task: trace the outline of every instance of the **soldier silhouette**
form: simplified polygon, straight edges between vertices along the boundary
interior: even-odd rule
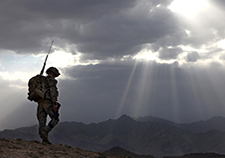
[[[43,141],[44,142],[50,144],[48,137],[49,132],[58,124],[59,120],[59,111],[58,113],[59,108],[61,105],[57,102],[58,98],[57,81],[58,80],[54,79],[60,75],[59,70],[54,67],[51,67],[46,70],[47,75],[47,82],[46,84],[47,88],[47,92],[45,93],[45,97],[43,98],[38,99],[37,118],[39,122],[39,134]],[[46,125],[47,118],[48,114],[51,119],[47,126]]]

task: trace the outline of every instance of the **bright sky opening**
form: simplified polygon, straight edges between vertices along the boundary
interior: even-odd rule
[[[208,5],[208,4],[207,0],[174,0],[168,8],[175,12],[176,12],[185,16],[189,18],[192,18],[193,17],[201,11],[205,9]]]
[[[158,59],[157,54],[158,53],[154,53],[150,50],[142,50],[142,51],[138,53],[138,54],[133,57],[135,59],[140,60],[144,60],[148,61],[149,60],[154,61]]]

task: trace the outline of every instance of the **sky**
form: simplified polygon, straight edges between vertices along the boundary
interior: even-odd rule
[[[25,0],[0,0],[0,84],[1,88],[0,95],[0,130],[10,129],[37,124],[36,112],[37,104],[28,100],[27,95],[28,90],[27,83],[30,78],[40,73],[43,63],[52,41],[54,41],[47,63],[46,69],[51,66],[57,67],[62,75],[58,79],[58,88],[60,92],[59,101],[62,105],[60,112],[60,121],[73,121],[87,123],[96,123],[110,119],[116,119],[125,114],[132,117],[154,116],[179,123],[188,123],[209,119],[214,116],[220,116],[225,117],[225,34],[225,0],[219,0],[106,0],[68,0],[64,1],[56,0],[35,0],[31,1]]]

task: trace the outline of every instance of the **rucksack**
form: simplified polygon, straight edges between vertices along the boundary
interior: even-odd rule
[[[40,99],[46,98],[45,97],[46,92],[49,90],[48,80],[47,77],[41,75],[37,75],[33,77],[29,80],[28,85],[28,100],[36,102],[38,102],[39,98]]]

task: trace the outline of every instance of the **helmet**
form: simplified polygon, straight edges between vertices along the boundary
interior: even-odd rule
[[[47,69],[46,72],[48,74],[52,74],[56,77],[58,77],[60,74],[57,68],[53,67],[51,67]]]

